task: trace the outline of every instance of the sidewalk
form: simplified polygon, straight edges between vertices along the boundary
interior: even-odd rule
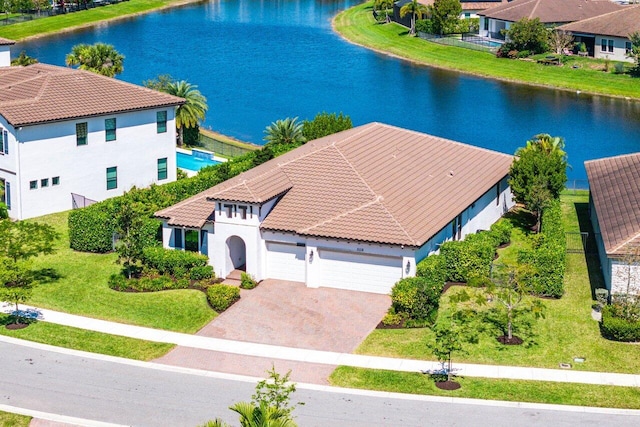
[[[409,372],[436,371],[442,367],[439,362],[351,354],[312,350],[205,337],[111,322],[48,310],[22,306],[22,310],[29,309],[38,312],[38,320],[99,332],[171,344],[186,347],[249,356],[335,366],[339,365],[364,368]],[[455,374],[460,376],[559,382],[640,387],[640,375],[631,374],[609,373],[492,365],[454,363]],[[1,311],[10,312],[13,308],[4,304]]]

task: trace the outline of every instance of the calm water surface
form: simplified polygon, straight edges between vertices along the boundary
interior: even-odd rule
[[[118,78],[137,84],[163,73],[195,83],[208,99],[209,109],[205,126],[243,140],[262,144],[263,130],[272,121],[289,116],[311,118],[319,111],[340,112],[350,115],[355,125],[379,121],[508,153],[512,153],[535,134],[544,132],[565,137],[571,166],[570,179],[585,179],[584,160],[640,151],[640,103],[498,82],[415,65],[346,43],[331,30],[331,19],[339,10],[357,4],[358,0],[212,0],[207,2],[130,19],[85,30],[20,44],[12,51],[16,56],[22,48],[42,62],[64,65],[64,58],[74,44],[101,42],[113,44],[125,57],[125,71]]]

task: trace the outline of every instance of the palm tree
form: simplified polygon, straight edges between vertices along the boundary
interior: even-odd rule
[[[270,406],[264,402],[257,406],[247,402],[239,402],[229,408],[240,415],[240,423],[241,427],[296,427],[296,423],[291,418],[287,412],[274,406]]]
[[[18,57],[12,60],[11,63],[12,66],[26,66],[38,63],[38,59],[28,56],[24,50],[23,50]]]
[[[411,21],[410,34],[415,36],[415,26],[416,20],[418,15],[422,16],[428,13],[428,9],[425,5],[418,3],[418,0],[413,0],[409,3],[408,3],[401,7],[400,12],[400,17],[403,17],[410,13],[412,14]]]
[[[392,0],[376,0],[374,5],[377,10],[381,10],[384,9],[386,17],[385,22],[388,23],[391,21],[388,13],[389,9],[393,8],[394,1]]]
[[[176,126],[178,130],[178,146],[182,146],[183,142],[183,132],[184,128],[191,128],[197,126],[201,120],[205,119],[205,114],[208,109],[207,100],[196,87],[198,86],[190,84],[186,81],[182,80],[183,81],[171,82],[166,85],[165,92],[175,96],[180,97],[185,99],[185,103],[178,107],[176,111]]]
[[[295,144],[299,145],[304,143],[305,141],[302,131],[303,125],[299,122],[297,117],[293,118],[288,118],[274,122],[267,126],[264,132],[266,134],[264,139],[269,145],[291,144]]]
[[[79,66],[80,69],[89,71],[109,77],[113,77],[118,74],[122,73],[124,69],[123,66],[124,56],[119,53],[112,45],[101,43],[97,43],[93,45],[81,44],[73,46],[72,50],[66,57],[66,62],[67,66]]]

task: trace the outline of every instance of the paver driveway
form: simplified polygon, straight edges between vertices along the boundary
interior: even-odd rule
[[[235,304],[199,331],[196,335],[300,348],[351,353],[376,326],[386,312],[391,302],[390,296],[327,288],[309,289],[302,283],[268,279],[264,281],[255,289],[241,292],[241,299]],[[326,378],[332,371],[334,367],[283,361],[274,361],[255,357],[234,355],[182,347],[178,347],[157,361],[161,363],[247,375],[264,376],[265,370],[270,368],[273,361],[280,373],[292,369],[292,379],[297,381],[326,383]]]

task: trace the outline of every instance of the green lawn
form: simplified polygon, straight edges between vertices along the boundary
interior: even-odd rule
[[[6,38],[17,41],[30,37],[51,34],[64,30],[82,27],[90,25],[100,21],[111,20],[119,17],[138,14],[174,5],[189,3],[189,0],[132,0],[128,1],[96,8],[60,15],[37,19],[30,21],[8,25],[0,26],[0,37]]]
[[[582,384],[512,380],[504,380],[477,378],[456,378],[463,387],[454,391],[444,391],[437,388],[430,376],[417,373],[408,373],[346,367],[338,367],[330,377],[331,384],[336,386],[416,394],[495,400],[604,407],[617,408],[640,409],[640,389],[633,387],[597,386]]]
[[[72,349],[144,361],[149,361],[162,356],[172,349],[175,345],[154,342],[107,334],[44,322],[36,322],[31,324],[26,328],[18,330],[9,330],[2,326],[10,321],[8,315],[0,314],[0,334],[16,338]]]
[[[30,423],[32,418],[27,416],[19,415],[0,411],[0,427],[28,427]]]
[[[591,288],[601,286],[596,255],[568,254],[565,281],[565,294],[560,300],[543,300],[547,307],[546,318],[539,321],[535,326],[535,344],[530,346],[502,346],[491,333],[481,334],[478,344],[465,344],[466,354],[454,354],[454,362],[461,362],[549,368],[558,368],[559,363],[573,362],[573,357],[586,357],[585,363],[573,363],[574,369],[579,370],[634,373],[640,372],[640,359],[637,345],[604,340],[600,335],[598,323],[591,318],[592,295]],[[357,353],[383,356],[435,360],[427,346],[432,337],[431,329],[376,330],[357,348]],[[584,192],[576,195],[562,195],[565,227],[567,231],[587,230],[589,226],[587,209],[588,205],[588,193]],[[460,288],[452,288],[443,296],[440,312],[449,310],[448,299],[451,292],[457,292]],[[516,231],[512,247],[504,249],[512,257],[518,241],[522,239],[523,231]],[[587,256],[589,260],[589,270],[587,263]]]
[[[345,38],[354,43],[409,60],[424,64],[502,80],[521,82],[529,84],[554,87],[592,93],[636,98],[640,98],[640,79],[599,71],[601,65],[598,61],[590,62],[597,69],[584,65],[584,60],[573,60],[580,62],[580,68],[574,69],[570,66],[545,66],[532,61],[500,59],[489,53],[475,51],[457,47],[445,46],[409,36],[406,28],[394,23],[386,24],[377,24],[372,15],[371,2],[350,8],[336,16],[333,22],[336,30]]]
[[[29,303],[39,307],[108,320],[137,325],[188,333],[194,333],[214,318],[216,314],[210,307],[203,292],[195,290],[176,290],[148,293],[129,293],[112,291],[107,285],[108,277],[112,274],[118,272],[121,267],[115,263],[117,256],[113,254],[96,254],[76,252],[69,248],[67,221],[68,213],[64,212],[41,217],[34,220],[51,224],[62,236],[56,245],[57,249],[53,255],[40,256],[33,261],[33,268],[53,272],[52,278],[36,287]]]

